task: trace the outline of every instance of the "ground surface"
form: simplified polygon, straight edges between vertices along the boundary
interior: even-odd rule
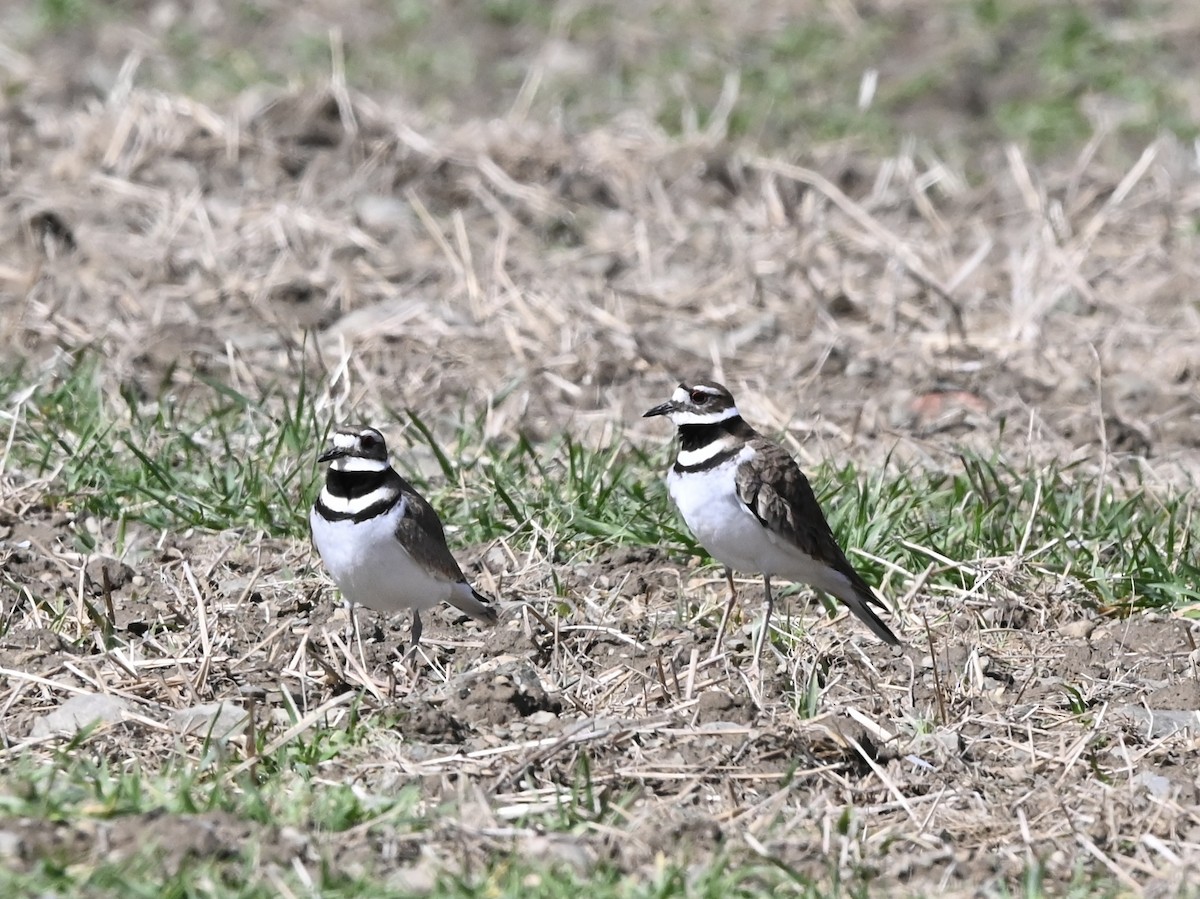
[[[657,872],[770,859],[803,878],[925,893],[1086,888],[1172,894],[1186,888],[1200,861],[1200,689],[1192,544],[1200,527],[1189,491],[1200,472],[1200,189],[1195,148],[1170,132],[1139,143],[1129,131],[1038,159],[973,118],[972,137],[948,144],[847,139],[803,146],[730,138],[718,124],[675,133],[634,108],[562,127],[532,101],[516,110],[347,87],[341,78],[210,95],[174,81],[155,41],[175,6],[146,6],[144,34],[123,21],[39,39],[5,57],[15,89],[0,105],[0,331],[8,348],[5,463],[0,469],[0,753],[9,794],[0,851],[15,868],[141,857],[150,833],[166,848],[156,863],[169,873],[255,851],[255,868],[282,878],[328,866],[406,891],[490,870],[507,854],[575,871]],[[639,415],[692,373],[713,373],[734,388],[745,416],[828,477],[819,487],[836,522],[853,519],[854,489],[832,481],[938,484],[984,459],[1006,474],[992,488],[1028,498],[1023,516],[990,523],[989,554],[952,555],[937,537],[991,498],[983,487],[902,526],[870,502],[856,547],[895,608],[904,648],[879,646],[850,618],[827,619],[806,589],[789,598],[762,683],[744,677],[762,585],[740,580],[745,618],[715,658],[713,637],[725,583],[662,515],[661,539],[645,538],[643,506],[661,504],[668,432]],[[323,428],[349,417],[384,425],[401,468],[427,486],[451,526],[451,542],[481,591],[503,598],[495,632],[435,613],[415,683],[395,661],[409,622],[360,612],[366,667],[343,641],[346,618],[303,535]],[[631,511],[555,519],[520,496],[561,479],[588,494],[609,483]],[[1146,546],[1089,540],[1095,521],[1130,497],[1142,517],[1171,519]],[[506,36],[516,61],[544,52],[561,67],[600,65],[559,33],[544,45],[500,16],[481,46]],[[250,814],[233,799],[299,771],[316,813]],[[117,698],[87,737],[48,715],[92,693]],[[62,798],[36,773],[84,760],[94,767],[95,793]],[[906,112],[956,134],[957,107],[927,97]],[[159,86],[118,67],[133,32]],[[1053,528],[1042,520],[1074,483],[1095,488]],[[1145,578],[1122,554],[1169,559],[1167,579]],[[521,439],[550,462],[509,469]],[[135,802],[114,786],[137,770],[149,791]],[[1194,22],[1172,23],[1168,44],[1196,35]],[[77,701],[86,721],[101,713],[94,698]]]

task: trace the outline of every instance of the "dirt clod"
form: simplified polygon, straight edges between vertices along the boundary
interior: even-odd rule
[[[562,710],[562,702],[546,691],[537,675],[530,669],[521,667],[509,671],[481,674],[469,674],[459,679],[451,688],[447,706],[463,719],[477,725],[497,725],[509,723],[515,718],[523,718],[542,711],[556,714]]]

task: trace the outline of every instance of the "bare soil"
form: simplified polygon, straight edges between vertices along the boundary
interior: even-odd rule
[[[204,376],[251,386],[295,380],[302,367],[326,380],[326,413],[369,420],[409,406],[434,423],[483,408],[490,438],[580,433],[593,442],[666,440],[638,416],[688,374],[713,371],[736,390],[746,417],[789,438],[800,459],[952,468],[964,447],[1028,462],[1075,461],[1155,486],[1189,486],[1200,472],[1199,184],[1193,152],[1164,135],[1131,167],[1112,169],[1088,154],[1069,165],[1038,170],[1013,147],[983,148],[991,178],[977,185],[922,148],[884,160],[818,147],[796,165],[717,140],[672,138],[636,115],[582,134],[531,121],[473,118],[433,124],[397,103],[356,96],[335,83],[326,90],[245,94],[228,110],[120,83],[104,98],[38,90],[0,100],[0,332],[12,355],[50,379],[62,353],[102,352],[105,388],[182,397]],[[758,695],[745,677],[760,586],[742,584],[744,616],[716,659],[709,659],[725,589],[720,574],[658,549],[619,550],[583,563],[487,547],[459,548],[485,589],[498,579],[528,603],[510,602],[496,631],[434,614],[416,679],[398,662],[409,622],[359,613],[366,669],[342,639],[346,621],[307,544],[243,533],[135,535],[126,558],[106,563],[76,550],[80,527],[110,541],[116,523],[83,520],[30,473],[9,467],[0,482],[1,759],[49,750],[33,723],[76,692],[114,693],[137,710],[88,738],[88,752],[151,770],[179,746],[198,752],[203,737],[178,732],[172,713],[222,699],[250,712],[257,727],[284,734],[289,704],[318,720],[341,721],[357,696],[367,721],[396,722],[322,764],[322,777],[385,794],[415,784],[423,808],[458,807],[421,839],[384,827],[311,834],[209,814],[4,823],[10,858],[98,859],[138,849],[151,829],[168,848],[163,865],[232,853],[257,836],[276,865],[331,859],[427,885],[431,865],[460,865],[507,848],[568,864],[650,869],[660,853],[700,862],[719,849],[774,856],[810,874],[861,866],[890,888],[961,895],[1010,883],[1035,861],[1057,891],[1083,866],[1109,874],[1131,891],[1163,894],[1189,881],[1200,859],[1200,788],[1196,626],[1178,614],[1099,620],[1056,586],[1015,599],[998,585],[959,597],[916,592],[901,603],[902,650],[875,644],[850,619],[827,620],[803,592],[785,605],[802,623],[771,657]],[[559,808],[586,757],[594,792],[569,836],[524,823]],[[103,634],[109,599],[116,627]]]
[[[882,883],[925,890],[935,879],[958,892],[1018,876],[1033,858],[1045,863],[1051,881],[1070,881],[1082,851],[1108,861],[1132,887],[1180,884],[1200,834],[1200,790],[1193,762],[1200,712],[1195,625],[1166,616],[1096,621],[1061,603],[1045,625],[987,627],[978,615],[921,597],[913,611],[938,623],[897,651],[869,640],[847,619],[831,622],[791,602],[787,612],[804,619],[808,631],[770,658],[759,693],[746,678],[756,591],[744,586],[746,616],[717,658],[709,658],[723,594],[720,578],[690,586],[686,621],[671,590],[628,588],[664,585],[663,560],[607,559],[574,572],[601,587],[587,607],[555,615],[550,599],[529,598],[558,631],[550,634],[518,603],[508,603],[501,626],[492,633],[448,612],[433,616],[416,679],[400,659],[408,622],[359,612],[369,685],[363,679],[356,650],[340,642],[345,624],[318,572],[288,548],[265,549],[250,571],[228,535],[185,538],[172,558],[142,560],[110,594],[118,624],[108,639],[84,617],[77,633],[34,626],[46,614],[19,598],[0,650],[6,680],[5,755],[47,744],[31,737],[34,722],[75,692],[109,692],[130,702],[123,720],[97,730],[86,746],[95,755],[154,768],[164,751],[204,739],[207,729],[183,733],[173,712],[221,700],[250,711],[258,729],[283,730],[288,704],[338,718],[353,697],[364,698],[360,716],[383,726],[321,765],[321,778],[387,794],[416,783],[424,804],[462,803],[420,847],[385,827],[316,835],[211,813],[133,815],[58,822],[8,822],[18,860],[111,858],[138,851],[149,834],[163,842],[166,871],[192,857],[232,858],[252,835],[270,849],[264,865],[337,858],[421,878],[432,854],[448,863],[511,846],[579,866],[607,860],[629,870],[651,869],[661,851],[695,862],[722,848],[763,850],[816,877],[827,871],[831,855],[875,873]],[[82,597],[99,605],[99,591],[28,549],[7,552],[4,575],[39,597]],[[587,758],[594,806],[569,809],[585,826],[567,838],[520,825],[522,818],[559,808]],[[819,709],[804,712],[811,677],[820,685]],[[246,730],[240,727],[225,743],[234,755],[244,751]],[[1184,867],[1152,861],[1168,846]],[[52,554],[71,558],[54,539]]]

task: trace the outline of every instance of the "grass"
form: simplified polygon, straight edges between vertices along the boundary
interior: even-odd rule
[[[85,827],[87,822],[143,827],[145,814],[177,819],[220,812],[249,825],[252,833],[232,850],[197,850],[168,865],[154,848],[139,845],[123,863],[97,862],[81,849],[48,851],[34,863],[0,873],[5,894],[272,896],[281,889],[344,896],[405,894],[369,862],[347,866],[337,858],[338,841],[361,829],[375,840],[419,844],[459,815],[454,799],[431,806],[415,784],[399,789],[349,775],[401,738],[409,719],[385,710],[363,715],[356,708],[311,723],[279,746],[270,741],[302,715],[287,703],[288,719],[257,732],[253,767],[235,771],[249,756],[239,744],[202,740],[129,757],[115,731],[84,732],[49,752],[29,749],[11,759],[0,779],[0,815],[48,827]],[[1114,616],[1142,607],[1196,606],[1200,528],[1191,494],[1154,491],[1110,465],[1036,466],[1021,460],[964,456],[953,471],[822,466],[810,472],[834,529],[865,573],[895,596],[932,563],[925,594],[959,596],[999,572],[1009,593],[1027,598],[1066,582],[1070,599]],[[321,387],[311,376],[251,392],[214,379],[165,386],[157,397],[111,387],[100,358],[85,352],[38,371],[17,368],[0,375],[14,436],[3,470],[20,483],[46,479],[37,502],[44,507],[155,530],[232,530],[300,541],[319,474],[314,457],[330,426]],[[517,550],[548,538],[556,542],[556,561],[594,559],[614,546],[665,546],[683,567],[698,549],[673,516],[663,485],[668,446],[594,445],[570,434],[540,445],[524,438],[487,442],[481,420],[468,415],[432,422],[411,411],[392,414],[393,454],[443,514],[458,548],[503,538]],[[580,892],[613,897],[871,895],[870,868],[812,878],[739,849],[702,856],[694,867],[666,858],[648,879],[599,863],[585,871],[529,857],[501,844],[488,852],[483,867],[437,869],[434,893],[441,896],[566,896]],[[519,822],[535,831],[579,835],[618,830],[633,812],[638,794],[596,781],[588,754],[579,753],[572,775],[559,785],[557,808]],[[823,711],[826,671],[814,661],[783,700],[805,721]],[[268,854],[282,826],[315,840],[308,866],[272,867]],[[81,551],[94,547],[93,532],[79,525],[73,530]],[[1107,885],[1081,870],[1078,894]],[[1067,708],[1084,710],[1081,694],[1066,689]],[[1024,895],[1041,895],[1034,866]]]
[[[339,835],[361,828],[375,834],[378,841],[419,846],[423,835],[456,820],[454,810],[425,804],[416,784],[384,792],[337,781],[339,760],[376,742],[400,739],[386,713],[364,724],[353,710],[333,716],[271,753],[264,732],[258,731],[256,766],[239,774],[237,753],[208,741],[167,751],[153,771],[121,758],[121,729],[86,728],[41,758],[29,753],[8,764],[0,784],[0,829],[19,822],[41,834],[42,855],[29,865],[0,867],[0,888],[6,896],[64,894],[83,895],[273,897],[283,888],[300,893],[336,896],[404,896],[411,892],[380,877],[370,864],[345,865],[335,856]],[[570,896],[584,889],[592,896],[649,897],[781,895],[811,897],[843,895],[783,866],[751,861],[734,864],[725,854],[686,870],[679,859],[662,861],[651,875],[632,876],[602,864],[586,873],[564,864],[534,862],[501,847],[491,853],[485,869],[436,873],[433,894],[446,897]],[[309,865],[282,866],[273,861],[272,848],[287,828],[314,841]],[[565,811],[556,823],[548,817],[549,828],[568,832],[580,826],[581,815]],[[109,851],[94,855],[85,848],[98,829],[108,828]],[[568,803],[593,805],[584,771],[577,796]],[[217,833],[218,852],[202,836],[207,830]]]
[[[887,468],[864,474],[854,466],[810,472],[832,527],[844,544],[862,551],[856,562],[877,583],[886,573],[883,560],[911,574],[938,563],[931,585],[968,587],[1002,561],[1021,589],[1034,591],[1055,578],[1070,578],[1079,588],[1078,599],[1106,613],[1200,601],[1200,523],[1190,494],[1149,491],[1135,480],[1124,484],[1092,465],[1030,467],[1006,459],[963,456],[958,472],[911,472]],[[147,401],[126,390],[115,396],[102,387],[98,358],[84,355],[67,360],[35,385],[18,369],[0,382],[7,395],[25,392],[6,469],[50,478],[43,501],[54,507],[122,523],[136,521],[152,529],[240,529],[293,538],[306,537],[308,513],[320,474],[314,461],[331,424],[307,375],[290,391],[272,384],[254,396],[212,379]],[[663,545],[691,555],[701,551],[671,511],[661,476],[669,463],[666,447],[643,448],[620,442],[597,449],[568,434],[539,446],[522,437],[501,445],[482,440],[482,420],[462,417],[445,429],[408,412],[392,454],[401,464],[420,450],[435,460],[439,478],[403,471],[430,497],[462,546],[507,538],[520,549],[547,534],[558,536],[562,553],[586,560],[618,545]],[[82,550],[95,548],[86,528],[75,530]]]
[[[85,354],[63,360],[46,374],[27,400],[19,404],[8,468],[20,467],[39,477],[54,474],[45,501],[58,508],[119,522],[137,521],[155,529],[194,527],[216,530],[232,527],[256,528],[272,535],[297,535],[301,530],[315,473],[311,463],[312,448],[323,443],[326,425],[319,421],[302,376],[298,388],[285,398],[274,385],[252,398],[212,380],[181,391],[166,390],[157,398],[146,402],[131,387],[114,391],[102,383],[100,358]],[[19,369],[3,380],[10,394],[23,377]],[[86,532],[80,530],[81,549],[91,549]]]
[[[529,569],[502,583],[550,618],[552,638],[515,610],[497,632],[431,627],[433,663],[416,701],[359,693],[330,636],[332,591],[309,564],[306,519],[334,406],[314,368],[253,384],[182,367],[154,381],[116,373],[98,351],[0,370],[0,515],[0,853],[35,832],[0,868],[2,895],[168,896],[411,895],[423,879],[433,895],[455,897],[881,896],[874,871],[915,889],[980,875],[998,895],[1123,895],[1122,868],[1150,890],[1171,891],[1144,873],[1188,854],[1186,793],[1149,797],[1138,778],[1176,768],[1184,737],[1147,737],[1119,717],[1158,683],[1189,683],[1187,649],[1136,646],[1060,634],[1057,620],[1154,610],[1171,617],[1200,613],[1200,531],[1194,494],[1139,481],[1142,469],[1117,456],[1040,464],[1008,433],[993,455],[966,454],[939,469],[824,463],[809,471],[836,534],[867,578],[898,599],[924,577],[901,628],[912,645],[891,659],[851,621],[802,633],[808,612],[777,616],[775,697],[740,731],[737,703],[710,733],[693,718],[693,696],[743,698],[737,643],[722,667],[703,665],[725,585],[671,510],[664,486],[668,437],[597,444],[587,433],[489,438],[475,409],[369,408],[399,467],[440,510],[456,553],[497,544]],[[137,85],[185,92],[224,110],[248,86],[326,84],[339,40],[349,87],[406,107],[400,118],[442,151],[444,132],[505,116],[522,84],[536,89],[523,116],[575,136],[633,110],[671,134],[709,128],[782,155],[845,159],[866,148],[855,167],[885,169],[905,135],[982,160],[1011,138],[1041,155],[1076,156],[1104,114],[1135,152],[1160,129],[1195,135],[1185,93],[1195,56],[1171,43],[1173,8],[1159,3],[1053,5],[1027,0],[960,0],[930,9],[817,3],[788,23],[709,5],[554,5],[524,0],[469,5],[379,0],[334,23],[309,4],[235,3],[223,22],[180,11],[147,19],[131,4],[43,0],[3,9],[6,95],[54,111],[55,73],[88,72],[62,95],[104,89],[126,58],[122,28],[138,29]],[[67,203],[111,178],[112,123],[85,116],[98,102],[71,106],[78,151],[60,133],[46,154],[14,153],[14,174],[40,154],[48,168],[14,185],[14,221],[43,191],[81,237],[74,257],[41,255],[17,229],[0,285],[34,354],[54,344],[54,322],[137,319],[133,282],[147,310],[182,301],[162,244],[139,249],[146,274],[130,280],[126,255],[103,256],[143,215]],[[203,139],[166,159],[131,139],[128,187],[160,189],[164,220],[191,222],[193,186],[214,247],[246,249],[274,227],[229,212],[287,204],[339,231],[345,198],[316,175],[299,186],[270,181],[270,123],[215,152]],[[753,293],[720,252],[705,261],[689,237],[719,226],[768,258],[792,258],[791,234],[750,188],[716,202],[672,175],[648,206],[614,193],[614,210],[649,222],[647,272],[687,270],[734,297]],[[414,240],[322,256],[330,235],[279,227],[287,243],[198,274],[197,285],[268,283],[282,254],[362,285],[361,302],[419,288],[458,304],[458,288]],[[562,216],[563,232],[513,218],[515,241],[484,254],[504,198],[485,214],[462,209],[484,296],[492,296],[486,258],[525,288],[564,257],[587,259],[596,236]],[[563,701],[555,721],[476,719],[452,702],[466,675],[494,671],[542,679]],[[142,718],[38,742],[24,728],[77,689],[130,696]],[[254,734],[222,739],[173,731],[167,715],[265,683]],[[454,170],[370,179],[391,151],[371,139],[317,151],[374,190],[461,188]],[[1097,249],[1079,270],[1101,299],[1093,317],[1124,307],[1105,285],[1129,234],[1151,235],[1130,254],[1178,263],[1140,215],[1117,203],[1119,247]],[[1026,226],[1002,171],[971,173],[996,191],[1000,207],[934,203],[949,232],[1003,234]],[[117,597],[116,625],[84,578],[88,552],[128,552],[136,575]],[[414,347],[395,333],[361,356],[365,394],[396,397],[394,354]],[[957,246],[936,244],[918,217],[875,210],[927,259],[961,261]],[[1071,167],[1062,180],[1033,173],[1037,191],[1110,197],[1116,181]],[[1131,199],[1185,242],[1200,222],[1176,191],[1160,208],[1153,194]],[[509,357],[485,331],[429,349],[483,367]],[[632,334],[680,315],[653,290],[628,304]],[[887,340],[882,322],[826,320],[810,339]],[[991,259],[961,299],[987,312],[1007,276]],[[878,775],[846,742],[865,719],[897,737],[874,740]],[[555,285],[570,316],[588,308],[597,285],[567,278]],[[405,618],[365,629],[374,673]],[[606,568],[625,546],[663,551],[629,577]],[[740,346],[750,376],[789,342],[763,338]],[[576,745],[558,740],[568,725],[615,721],[613,735]],[[619,138],[620,169],[637,184],[675,170],[644,166]],[[552,154],[547,179],[587,170],[597,157]],[[861,263],[841,230],[813,231],[844,260]],[[274,349],[230,371],[280,371]],[[721,830],[691,841],[675,827],[699,819]],[[932,874],[894,873],[908,855],[932,860]],[[809,325],[771,305],[782,337]],[[716,214],[724,203],[744,208],[748,229]],[[1159,295],[1145,317],[1181,322]],[[549,354],[552,327],[521,330]],[[458,732],[428,724],[430,708],[450,715]],[[241,333],[249,320],[232,315],[214,333]],[[60,298],[80,264],[86,291]],[[869,71],[880,77],[869,104],[858,97]],[[650,370],[680,361],[668,344]],[[1162,392],[1183,408],[1182,379]],[[1134,315],[1121,329],[1156,334]],[[985,361],[1006,355],[980,336]],[[190,165],[198,180],[166,183]],[[809,227],[806,198],[792,225]]]
[[[548,444],[536,446],[522,435],[509,446],[488,446],[467,467],[451,462],[433,433],[416,414],[410,413],[410,422],[440,463],[445,485],[426,484],[432,497],[445,497],[444,506],[456,506],[463,540],[480,543],[502,536],[531,536],[537,531],[554,534],[571,534],[590,543],[595,552],[611,545],[654,544],[665,534],[694,546],[665,512],[666,494],[661,479],[644,477],[664,465],[644,449],[621,444],[597,449],[568,434]],[[454,441],[461,449],[475,443],[481,422],[458,422]]]
[[[0,886],[8,896],[62,894],[82,896],[213,897],[274,897],[284,890],[297,895],[399,897],[414,895],[411,888],[376,879],[368,873],[349,874],[327,865],[315,865],[309,870],[264,867],[255,847],[250,846],[226,860],[186,859],[174,870],[164,874],[156,848],[148,847],[123,860],[86,866],[48,858],[28,872],[0,870]],[[825,897],[867,895],[865,886],[847,889],[818,885],[800,874],[761,862],[734,864],[725,859],[691,870],[666,862],[647,874],[630,875],[604,865],[586,874],[564,864],[535,864],[503,852],[482,872],[439,876],[432,885],[432,894],[447,899],[497,899],[527,897],[558,899],[585,893],[598,899],[672,899],[676,897],[755,897],[767,895],[817,899]]]
[[[401,894],[366,867],[347,868],[318,848],[307,871],[273,869],[262,857],[279,826],[332,841],[356,828],[418,843],[455,809],[426,805],[416,787],[386,790],[345,780],[345,766],[395,740],[407,725],[387,711],[362,717],[356,708],[312,725],[273,749],[267,727],[257,733],[254,768],[232,773],[246,754],[235,745],[205,740],[168,749],[152,762],[125,757],[113,733],[84,731],[45,756],[29,751],[13,759],[0,779],[0,812],[5,818],[66,827],[88,820],[117,823],[151,813],[175,818],[223,812],[253,828],[246,845],[222,856],[198,850],[170,869],[149,846],[133,849],[127,863],[81,862],[77,851],[50,852],[31,866],[0,873],[0,887],[9,895],[36,893],[247,896],[274,894],[279,886],[344,896]],[[1198,520],[1189,494],[1166,495],[1089,466],[1045,467],[967,456],[957,471],[934,473],[883,468],[866,474],[852,465],[812,471],[834,529],[867,575],[900,594],[907,578],[935,564],[926,592],[963,591],[1003,568],[1006,589],[1029,596],[1069,577],[1074,599],[1108,614],[1197,602]],[[47,478],[40,501],[47,506],[155,529],[235,529],[301,540],[318,473],[313,457],[329,428],[319,386],[307,377],[289,388],[270,384],[254,395],[212,379],[150,397],[108,387],[98,358],[83,353],[39,372],[14,368],[0,378],[3,396],[19,398],[5,471],[19,480]],[[412,412],[397,415],[396,458],[429,458],[428,475],[410,472],[455,530],[451,541],[459,547],[504,538],[519,549],[552,534],[564,559],[595,558],[611,546],[665,545],[684,563],[698,548],[674,519],[661,481],[669,450],[619,444],[598,448],[570,435],[540,446],[526,439],[488,443],[476,418],[432,422]],[[693,869],[665,860],[649,881],[600,865],[586,873],[496,849],[482,870],[438,872],[436,894],[445,896],[588,895],[621,897],[868,895],[870,878],[865,868],[854,882],[840,882],[835,873],[816,882],[784,867],[717,853]],[[636,797],[606,790],[593,781],[591,762],[583,752],[555,810],[524,822],[541,830],[573,834],[621,827]],[[803,720],[820,714],[824,676],[814,664],[787,700]],[[88,529],[74,528],[81,549],[91,549]]]
[[[1197,123],[1184,121],[1179,96],[1171,90],[1168,73],[1162,69],[1158,46],[1150,39],[1120,40],[1100,19],[1084,7],[1067,6],[1020,6],[1001,12],[999,3],[982,3],[978,5],[980,26],[997,28],[996,41],[1011,40],[1016,33],[1038,34],[1025,51],[1043,89],[1005,100],[996,108],[997,119],[1005,133],[1027,141],[1039,152],[1077,144],[1093,132],[1093,123],[1082,100],[1089,94],[1126,104],[1124,129],[1149,137],[1164,126],[1185,136],[1194,135]],[[1134,25],[1151,25],[1155,17],[1149,9],[1134,9],[1129,22]]]
[[[1144,489],[1136,480],[1129,484],[1113,483],[1091,465],[1029,467],[1006,460],[963,455],[960,472],[915,475],[885,471],[865,476],[852,465],[829,474],[823,502],[834,530],[846,545],[860,547],[868,556],[881,555],[911,572],[944,558],[956,561],[941,577],[966,578],[966,586],[1000,562],[1031,592],[1048,579],[1073,578],[1080,588],[1077,599],[1107,613],[1122,613],[1138,607],[1171,607],[1178,602],[1199,600],[1197,556],[1200,539],[1195,507],[1189,494],[1174,493],[1164,496]],[[855,563],[878,578],[884,571],[878,562],[866,558]],[[902,535],[907,546],[895,547],[895,535]]]
[[[199,760],[181,751],[166,760],[157,773],[104,758],[108,735],[85,731],[63,744],[46,760],[19,759],[5,774],[0,802],[0,821],[36,823],[51,848],[32,865],[0,867],[0,889],[8,896],[67,894],[80,896],[267,897],[285,890],[298,894],[347,897],[412,895],[411,888],[379,877],[370,865],[343,865],[318,844],[309,854],[309,864],[282,865],[272,861],[272,845],[285,827],[336,847],[339,833],[368,827],[380,842],[420,845],[423,834],[442,826],[451,810],[425,807],[415,786],[388,795],[334,782],[322,770],[323,764],[361,739],[335,721],[264,759],[256,772],[228,780],[232,760],[208,749]],[[436,873],[431,894],[448,899],[587,896],[626,899],[787,896],[808,899],[875,896],[868,874],[845,880],[831,862],[828,877],[816,880],[785,865],[751,857],[738,850],[722,852],[700,864],[684,865],[680,858],[661,858],[652,871],[631,874],[602,863],[585,872],[569,864],[533,861],[512,850],[498,849],[482,869]],[[223,825],[250,836],[224,845],[216,854],[184,836],[159,846],[152,834],[197,834]],[[103,860],[82,861],[79,847],[66,835],[75,827],[90,835],[107,826],[115,845]],[[1116,894],[1081,871],[1062,896]],[[1017,896],[1044,896],[1040,866],[1032,865]],[[120,823],[147,815],[135,840]],[[574,814],[559,824],[568,830],[578,825]]]

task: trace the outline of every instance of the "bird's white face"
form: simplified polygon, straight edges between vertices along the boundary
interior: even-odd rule
[[[387,451],[385,442],[380,432],[371,427],[359,429],[343,427],[333,433],[329,450],[320,456],[319,462],[329,462],[332,470],[343,472],[361,472],[380,471],[387,467]]]
[[[729,391],[721,385],[697,383],[693,385],[680,384],[673,393],[670,400],[646,412],[644,417],[665,416],[677,426],[714,424],[740,416],[733,398]]]

